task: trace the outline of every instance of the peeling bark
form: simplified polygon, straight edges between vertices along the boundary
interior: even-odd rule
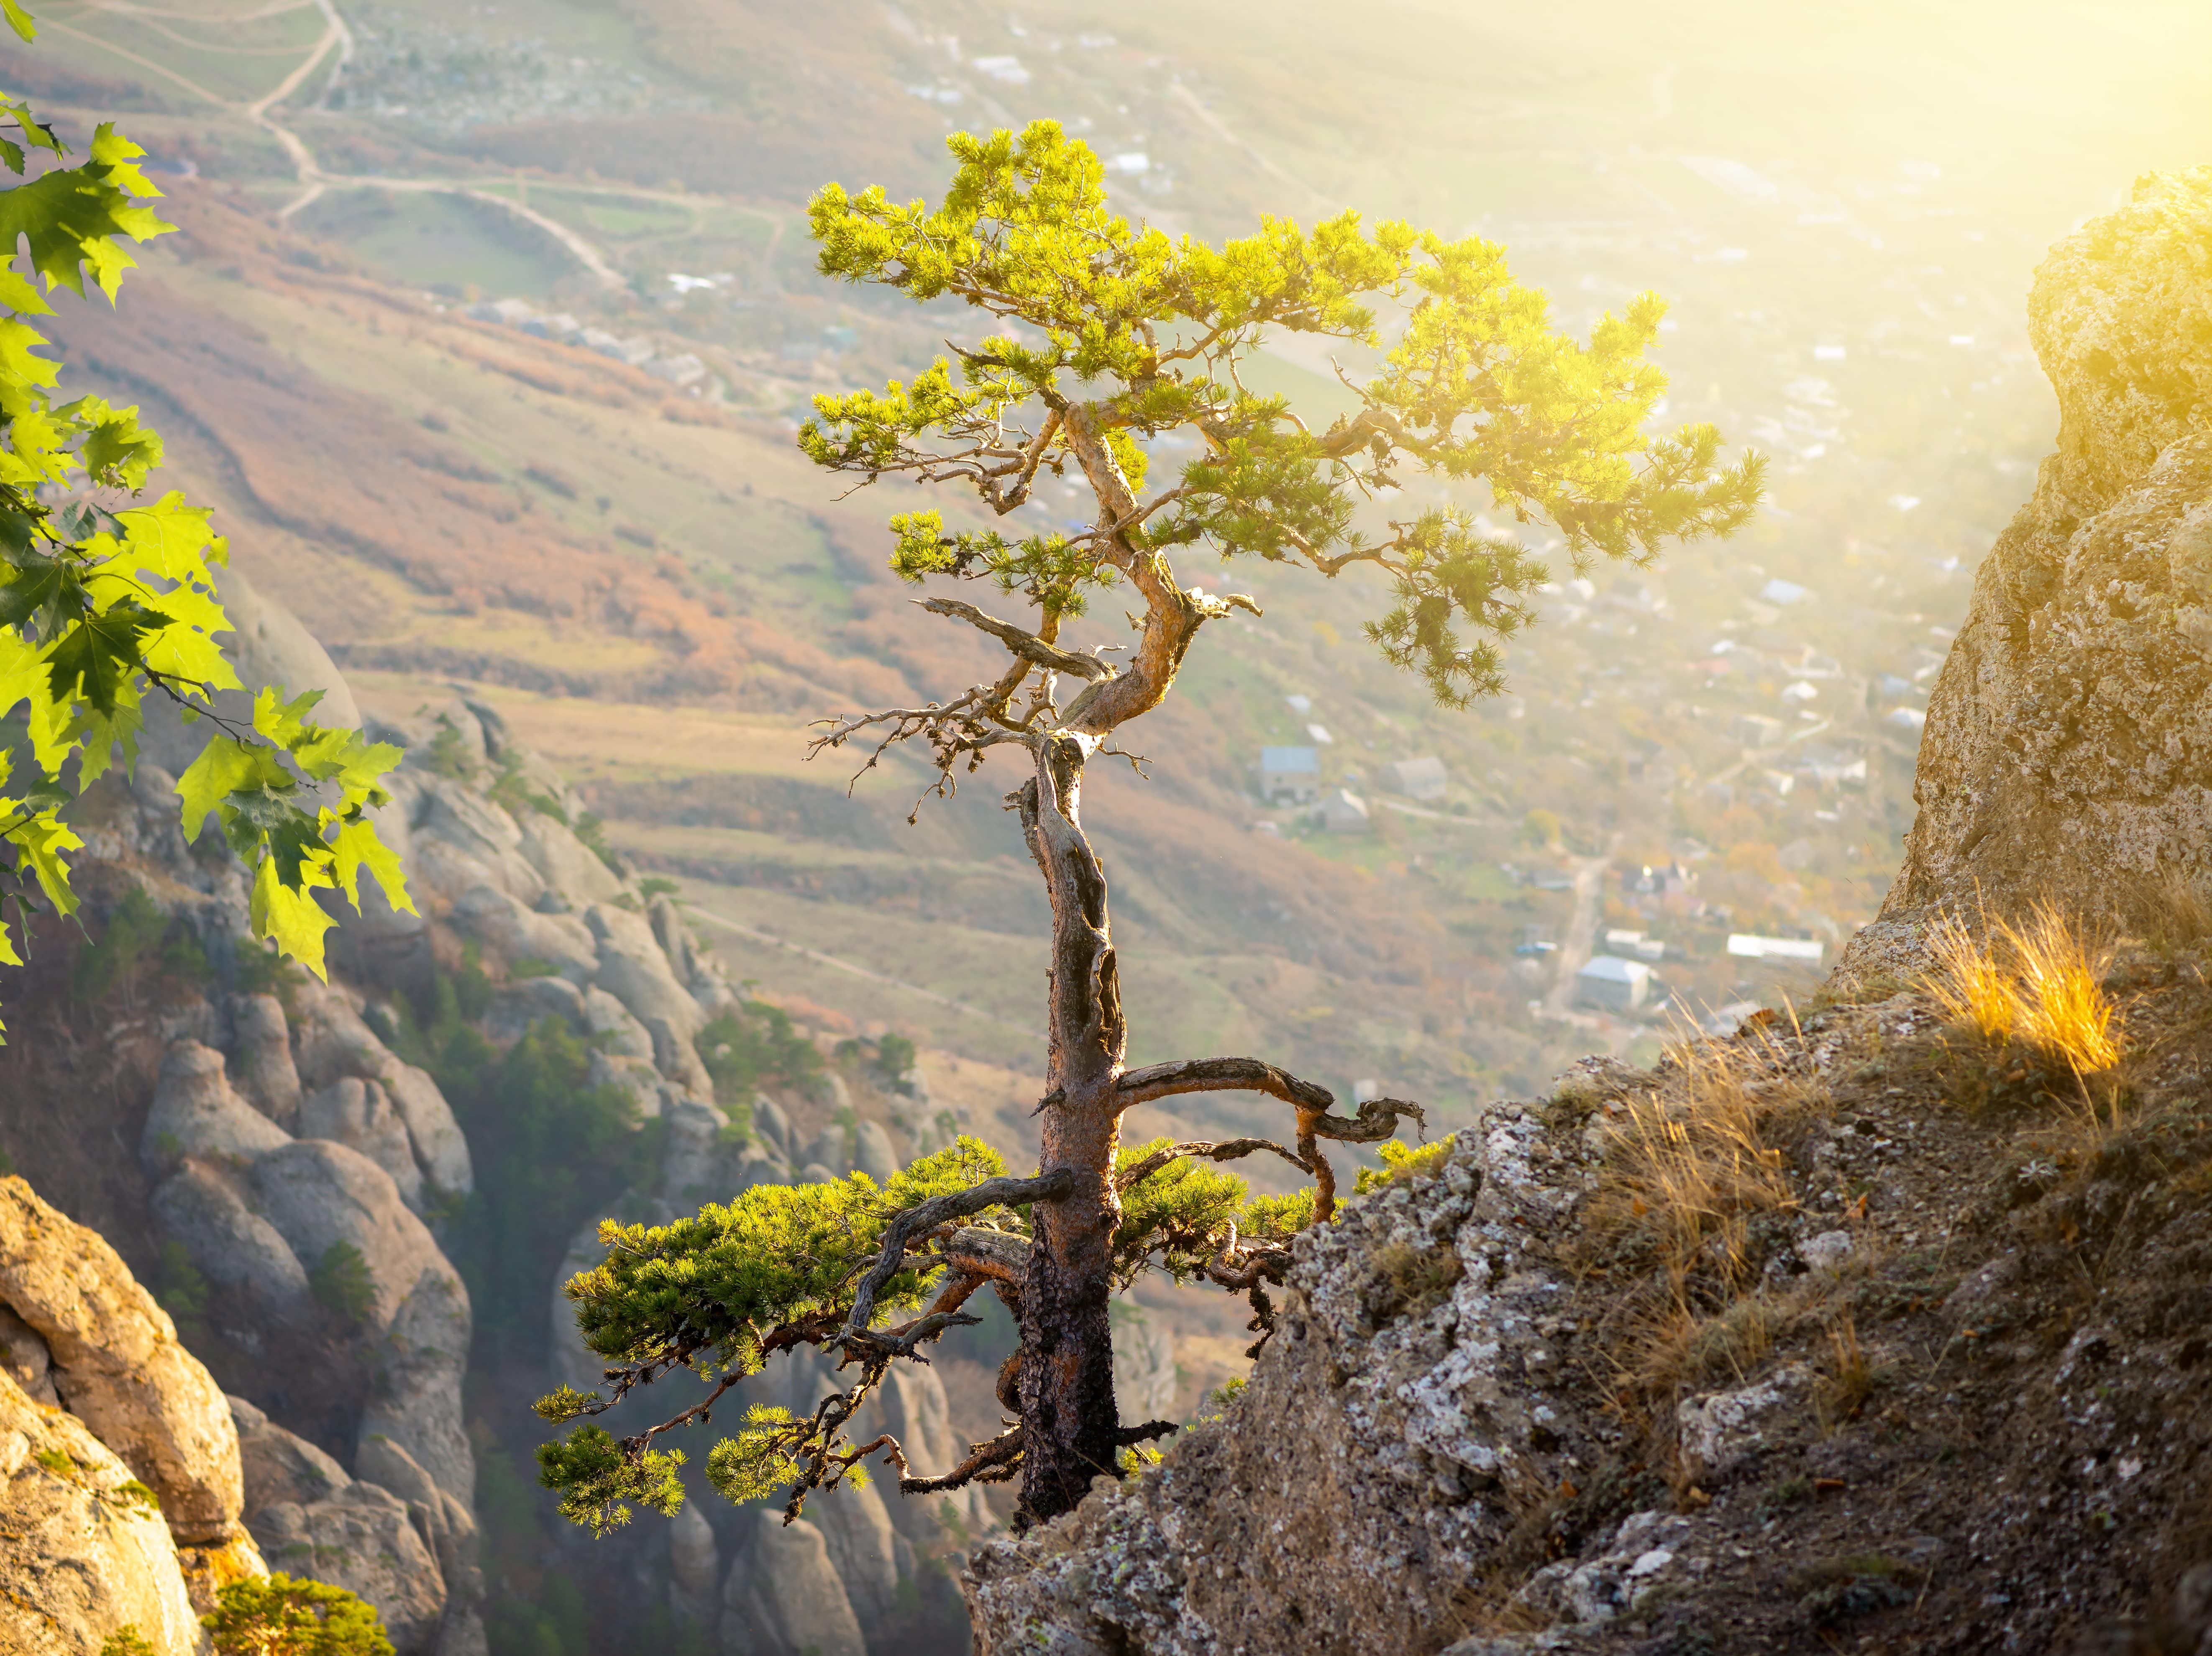
[[[1048,994],[1048,1087],[1058,1100],[1043,1112],[1040,1172],[1048,1178],[1065,1172],[1074,1181],[1071,1193],[1034,1209],[1032,1254],[1021,1292],[1022,1361],[1018,1384],[1024,1428],[1019,1521],[1039,1523],[1073,1508],[1097,1474],[1115,1472],[1119,1422],[1114,1396],[1109,1308],[1112,1290],[1112,1240],[1122,1209],[1111,1175],[1121,1111],[1115,1094],[1127,1037],[1108,917],[1104,873],[1079,824],[1081,777],[1091,742],[1064,731],[1039,744],[1036,776],[1018,795],[1023,826],[1047,886],[1055,927]]]

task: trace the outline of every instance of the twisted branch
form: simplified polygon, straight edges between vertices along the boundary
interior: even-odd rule
[[[873,1339],[867,1331],[878,1294],[903,1267],[909,1239],[994,1206],[1022,1204],[1064,1197],[1073,1190],[1076,1177],[1071,1169],[1059,1168],[1049,1173],[1025,1178],[999,1176],[969,1188],[933,1197],[896,1215],[887,1225],[877,1258],[858,1285],[853,1304],[834,1342],[850,1348]]]
[[[1127,1191],[1176,1160],[1190,1155],[1218,1161],[1237,1159],[1262,1149],[1277,1154],[1310,1176],[1314,1170],[1309,1162],[1285,1147],[1265,1139],[1249,1137],[1217,1142],[1180,1142],[1151,1154],[1136,1162],[1117,1177],[1116,1190]]]

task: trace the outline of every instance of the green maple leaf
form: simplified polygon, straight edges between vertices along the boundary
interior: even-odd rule
[[[400,859],[378,836],[374,825],[364,816],[341,821],[331,845],[334,871],[343,890],[357,911],[360,908],[358,884],[360,872],[365,868],[374,875],[393,910],[410,913],[417,912],[408,892]]]
[[[252,747],[226,734],[216,734],[179,779],[178,789],[181,801],[181,827],[187,841],[197,841],[209,813],[225,805],[241,789],[273,785],[288,785],[292,782],[272,752],[257,746]]]
[[[17,825],[7,837],[15,846],[20,861],[31,868],[47,898],[61,916],[74,914],[79,905],[70,887],[68,867],[62,860],[61,852],[81,848],[84,842],[48,808]]]
[[[0,193],[0,247],[15,247],[20,239],[27,240],[32,268],[46,280],[49,290],[58,284],[83,295],[82,267],[90,267],[98,286],[112,300],[123,273],[136,263],[117,243],[116,237],[143,241],[176,228],[148,208],[137,206],[107,176],[109,167],[95,165],[53,171]],[[137,169],[125,165],[118,170],[131,175]]]
[[[158,433],[139,424],[137,407],[113,410],[102,399],[88,397],[56,412],[74,417],[88,429],[86,437],[78,453],[79,462],[95,481],[135,490],[143,486],[148,472],[162,463],[163,446]]]
[[[72,588],[79,585],[68,563],[33,554],[15,563],[14,577],[0,588],[0,625],[21,630],[43,608],[60,606]],[[81,589],[75,607],[82,612]]]
[[[311,861],[301,862],[300,885],[289,887],[280,880],[277,860],[274,855],[263,859],[256,875],[250,902],[250,920],[257,935],[271,938],[283,953],[300,961],[319,977],[325,979],[324,935],[335,922],[313,898],[312,890],[331,884],[325,866]]]
[[[100,715],[112,716],[127,678],[142,665],[141,638],[161,627],[163,617],[128,598],[98,613],[88,615],[57,641],[45,660],[55,698],[79,698]]]
[[[33,40],[35,34],[35,26],[30,13],[16,0],[0,0],[0,13],[3,13],[7,21],[21,40],[27,44]]]

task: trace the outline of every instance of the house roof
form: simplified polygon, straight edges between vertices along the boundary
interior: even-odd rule
[[[1309,746],[1262,746],[1261,758],[1262,770],[1270,771],[1319,773],[1318,749]]]
[[[1395,762],[1389,768],[1402,782],[1416,784],[1448,780],[1446,770],[1441,759],[1434,756],[1424,756]]]
[[[1652,975],[1650,969],[1639,962],[1610,955],[1598,955],[1591,959],[1577,974],[1578,977],[1633,986],[1648,982]]]

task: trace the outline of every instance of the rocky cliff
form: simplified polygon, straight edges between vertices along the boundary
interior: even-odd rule
[[[1245,1389],[1139,1476],[1099,1487],[1068,1519],[977,1551],[964,1581],[983,1652],[1103,1656],[1617,1651],[1650,1655],[1830,1649],[2212,1653],[2212,1425],[2198,1372],[2212,1351],[2212,1120],[2203,1104],[2212,1069],[2212,927],[2203,920],[2212,770],[2212,172],[2143,180],[2128,206],[2062,242],[2036,277],[2032,330],[2064,411],[2059,449],[1990,557],[1930,706],[1908,859],[1880,922],[1859,937],[1817,1013],[1682,1050],[1651,1073],[1589,1060],[1537,1100],[1498,1106],[1425,1172],[1353,1201],[1337,1224],[1301,1236],[1279,1324]],[[2155,945],[2124,943],[2097,968],[2124,1031],[2122,1062],[2093,1083],[2044,1050],[1969,1033],[1917,989],[1929,917],[1945,906],[2009,914],[2037,898],[2118,919],[2150,913]]]
[[[535,1440],[526,1402],[562,1379],[595,1385],[559,1285],[586,1258],[602,1214],[659,1222],[762,1181],[875,1173],[945,1138],[917,1072],[896,1081],[915,1122],[896,1146],[881,1121],[860,1117],[836,1071],[814,1065],[804,1099],[720,1096],[699,1041],[740,1002],[665,892],[580,836],[583,807],[557,772],[511,741],[495,712],[460,695],[367,716],[326,654],[284,610],[227,576],[246,681],[323,690],[325,709],[407,749],[380,827],[404,859],[420,914],[347,915],[332,937],[330,983],[277,971],[246,937],[241,872],[217,846],[182,843],[169,772],[190,751],[181,730],[150,730],[134,780],[95,789],[81,879],[94,941],[48,926],[32,972],[9,975],[11,1083],[0,1092],[0,1143],[89,1230],[40,1209],[122,1282],[89,1312],[53,1288],[76,1277],[44,1264],[23,1224],[0,1230],[0,1300],[21,1320],[26,1396],[66,1404],[81,1424],[24,1428],[33,1458],[56,1431],[104,1442],[96,1482],[118,1465],[159,1494],[185,1580],[213,1578],[229,1545],[357,1592],[380,1610],[402,1656],[468,1656],[486,1647],[477,1433],[505,1431],[504,1456]],[[927,1508],[863,1495],[790,1537],[768,1538],[702,1487],[711,1505],[601,1549],[550,1528],[508,1546],[535,1571],[547,1541],[602,1595],[645,1604],[639,1639],[681,1626],[732,1651],[889,1650],[925,1623],[952,1637],[960,1608],[937,1556],[992,1519],[974,1495]],[[471,1075],[550,1029],[588,1067],[563,1097],[624,1100],[635,1183],[587,1206],[568,1258],[545,1257],[519,1305],[473,1305],[462,1263],[485,1242],[477,1152],[431,1068],[457,1054]],[[886,1426],[950,1466],[963,1450],[936,1375],[921,1371],[884,1397]],[[147,1548],[119,1529],[104,1569],[148,1629],[181,1601],[127,1560]],[[477,1323],[547,1340],[553,1372],[498,1347],[465,1414]],[[809,1409],[823,1375],[800,1361],[762,1379],[763,1393]],[[94,1230],[137,1260],[186,1325],[178,1331]],[[127,1399],[191,1394],[194,1409],[149,1415]],[[178,1470],[205,1461],[229,1467],[221,1488]],[[509,1179],[535,1174],[501,1148]],[[441,1050],[424,1019],[444,1006]]]
[[[103,1239],[46,1205],[21,1178],[0,1178],[0,1605],[6,1606],[0,1649],[36,1653],[96,1652],[108,1635],[131,1626],[162,1656],[183,1656],[201,1647],[198,1614],[213,1608],[215,1592],[229,1581],[268,1572],[246,1525],[239,1442],[223,1393],[179,1340],[174,1324]]]
[[[1871,968],[1880,950],[1909,939],[1913,920],[1933,905],[1985,904],[2000,913],[2047,894],[2074,908],[2136,918],[2166,882],[2212,878],[2212,167],[2142,179],[2127,205],[2059,242],[2037,271],[2028,307],[2031,338],[2062,409],[2057,450],[2043,461],[2033,493],[1978,569],[1971,609],[1931,694],[1914,789],[1920,812],[1882,916],[1855,953],[1852,969]]]

